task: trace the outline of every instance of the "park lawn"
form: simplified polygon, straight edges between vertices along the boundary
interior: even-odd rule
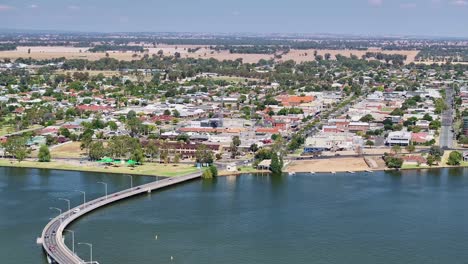
[[[42,126],[40,125],[33,125],[26,129],[20,131],[16,131],[13,129],[8,129],[12,127],[8,126],[4,126],[0,127],[0,136],[3,136],[12,133],[20,133],[29,132],[34,130],[42,128]]]
[[[76,164],[76,165],[63,162],[54,161],[50,162],[24,161],[20,162],[3,159],[0,162],[0,166],[7,167],[35,168],[42,169],[68,170],[73,171],[98,172],[107,173],[130,174],[136,175],[159,176],[173,177],[177,176],[181,176],[196,172],[199,170],[192,165],[184,164],[164,164],[148,163],[134,167],[135,168],[124,166],[120,167],[116,167],[99,165],[97,162],[90,165],[82,164],[83,165]]]
[[[4,125],[0,127],[0,136],[2,136],[8,134],[10,131],[9,132],[10,126],[9,126]]]
[[[86,151],[80,149],[81,143],[79,142],[68,142],[64,144],[63,144],[53,147],[50,148],[50,150],[52,158],[79,158],[85,156],[86,156]]]
[[[429,167],[424,167],[416,165],[407,164],[403,164],[401,168],[402,169],[420,169],[427,168]]]

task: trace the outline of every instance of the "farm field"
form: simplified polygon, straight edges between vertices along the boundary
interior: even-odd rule
[[[159,49],[163,51],[164,56],[171,56],[178,52],[184,58],[199,58],[208,59],[213,58],[219,60],[232,60],[241,59],[246,63],[255,63],[262,59],[269,60],[275,57],[271,54],[232,54],[226,50],[218,51],[210,50],[207,46],[184,45],[159,45],[147,49],[150,56],[158,54]],[[13,51],[0,51],[0,59],[8,58],[13,60],[19,58],[47,59],[64,57],[68,59],[78,59],[97,60],[106,57],[106,53],[102,52],[94,53],[88,52],[88,48],[69,47],[59,46],[42,46],[32,47],[22,46]],[[318,49],[316,54],[324,56],[327,53],[331,54],[331,58],[334,59],[336,54],[340,54],[347,57],[354,55],[360,57],[367,52],[381,52],[385,54],[399,54],[407,56],[406,64],[413,62],[419,51],[415,50],[404,50],[386,51],[376,48],[371,48],[365,51],[361,50],[340,50]],[[302,50],[292,49],[287,53],[282,55],[281,60],[293,60],[297,62],[314,61],[314,49]],[[142,53],[128,52],[108,51],[109,57],[127,61],[140,59],[145,55]],[[195,52],[191,53],[187,52],[189,48],[201,48]]]

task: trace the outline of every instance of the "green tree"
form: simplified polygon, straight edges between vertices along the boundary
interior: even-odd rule
[[[238,148],[240,146],[241,142],[239,136],[234,136],[232,139],[231,145],[230,146],[231,158],[235,159],[239,153]]]
[[[429,121],[429,122],[433,121],[433,119],[431,115],[427,113],[423,116],[423,120]]]
[[[160,150],[159,146],[155,140],[149,140],[146,145],[145,147],[145,151],[146,155],[150,157],[151,162],[153,162],[154,158],[158,155],[160,154]]]
[[[138,145],[132,150],[131,157],[130,156],[131,160],[132,160],[138,163],[142,164],[144,160],[144,153],[142,147]]]
[[[402,109],[398,108],[394,109],[390,114],[390,115],[395,116],[402,116],[404,115],[404,111]]]
[[[462,153],[461,153],[457,151],[452,151],[449,156],[447,163],[448,165],[455,166],[460,165],[461,161],[462,161],[463,157]]]
[[[180,153],[176,153],[174,156],[173,162],[175,163],[179,163],[180,161]]]
[[[273,152],[271,156],[271,161],[270,170],[271,170],[273,174],[277,175],[282,173],[282,168],[280,160],[276,152]]]
[[[360,121],[363,122],[371,122],[375,120],[373,116],[370,114],[368,114],[366,115],[362,117],[361,117]]]
[[[209,148],[205,145],[201,144],[197,149],[195,153],[196,162],[198,163],[205,164],[212,164],[213,162],[213,157],[214,155],[212,150],[208,149]]]
[[[190,138],[190,136],[188,134],[184,133],[180,134],[176,137],[177,142],[178,141],[189,142]]]
[[[217,177],[218,175],[218,170],[216,166],[212,165],[208,167],[210,168],[209,169],[212,175],[212,177]]]
[[[118,127],[117,123],[113,121],[109,121],[107,124],[110,129],[110,130],[115,131],[117,131]]]
[[[435,164],[436,164],[437,160],[436,157],[435,157],[432,155],[428,155],[428,158],[427,156],[426,161],[427,165],[432,166]]]
[[[259,149],[257,144],[253,143],[249,148],[250,151],[254,153],[258,151],[258,149]]]
[[[385,159],[386,166],[389,168],[393,168],[400,169],[403,163],[403,159],[398,157],[388,156]]]
[[[144,131],[144,127],[141,120],[135,117],[133,118],[127,119],[127,129],[130,130],[130,134],[132,137],[140,134]]]
[[[51,155],[49,149],[47,145],[42,145],[39,150],[38,157],[39,162],[50,162],[51,160]]]
[[[59,130],[59,134],[67,138],[69,138],[71,133],[70,132],[67,128],[65,128],[61,127]]]
[[[211,169],[208,169],[204,170],[202,174],[202,178],[206,179],[210,179],[213,178],[213,173],[212,175]]]
[[[24,137],[15,136],[13,137],[9,137],[4,145],[5,151],[7,153],[14,157],[20,162],[22,161],[30,154],[31,150],[27,145],[27,139]]]
[[[401,146],[397,145],[395,145],[391,147],[392,152],[395,154],[399,154],[401,151]]]
[[[88,155],[90,160],[99,160],[106,156],[106,150],[104,147],[103,143],[100,141],[94,141],[96,142],[91,142],[89,146],[89,150]]]
[[[134,110],[130,110],[127,114],[126,118],[129,119],[136,118],[137,116],[135,111]]]
[[[178,110],[174,109],[172,112],[172,116],[176,118],[179,118],[180,116],[180,112]]]
[[[373,141],[369,140],[367,140],[365,144],[367,146],[371,147],[375,145]]]
[[[415,150],[415,146],[411,144],[407,146],[406,145],[406,149],[409,153],[413,153]]]
[[[437,161],[440,161],[444,153],[444,149],[443,151],[439,146],[432,146],[429,151],[429,154],[434,157]]]

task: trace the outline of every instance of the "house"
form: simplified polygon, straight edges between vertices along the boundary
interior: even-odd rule
[[[420,155],[409,155],[407,156],[403,156],[404,163],[407,165],[417,165],[426,164],[427,161],[426,158],[425,158]]]
[[[262,170],[269,170],[271,165],[271,159],[267,159],[262,161],[257,165],[257,169]]]
[[[356,132],[360,131],[365,132],[369,130],[370,126],[370,124],[366,122],[350,122],[348,128],[349,131],[352,132]]]
[[[258,135],[274,134],[278,134],[280,129],[278,127],[270,128],[264,128],[260,127],[255,129],[255,133]]]
[[[420,128],[424,130],[429,130],[429,128],[430,122],[426,120],[418,120],[415,125]]]
[[[288,96],[279,98],[280,99],[283,106],[297,106],[304,103],[311,103],[314,99],[314,97],[312,96]]]
[[[411,139],[413,143],[423,144],[428,142],[434,139],[434,136],[428,133],[424,132],[419,132],[421,133],[412,133],[412,135]]]
[[[401,131],[395,131],[389,133],[386,140],[386,144],[391,146],[395,145],[406,146],[410,144],[412,138],[412,134],[411,132]]]

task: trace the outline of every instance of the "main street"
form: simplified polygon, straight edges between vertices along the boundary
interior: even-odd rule
[[[442,112],[441,117],[441,124],[442,122],[439,144],[441,148],[449,149],[453,148],[453,139],[454,135],[453,130],[453,111],[454,97],[454,93],[453,88],[450,87],[446,89],[446,93],[445,102],[448,108]]]

